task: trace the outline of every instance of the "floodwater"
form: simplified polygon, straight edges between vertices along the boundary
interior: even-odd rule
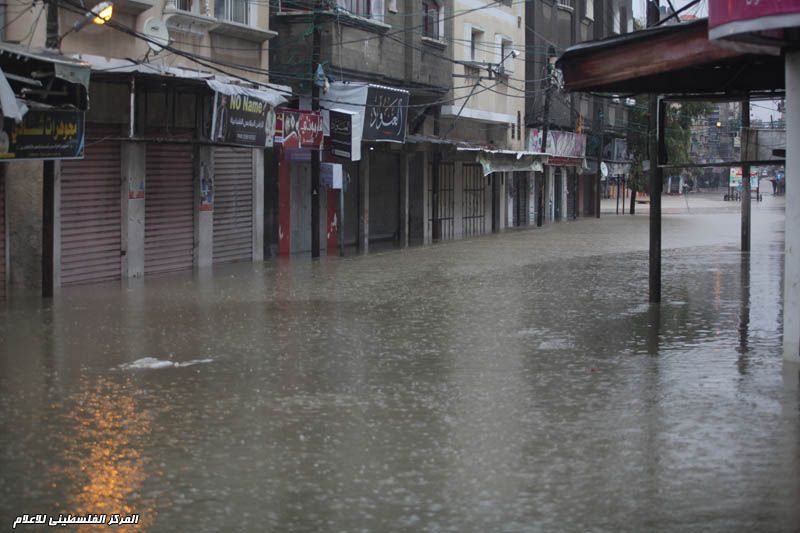
[[[211,272],[170,275],[134,284],[64,289],[49,306],[17,294],[0,320],[0,521],[5,529],[21,514],[139,514],[138,531],[798,531],[800,527],[800,410],[797,369],[781,362],[783,212],[778,200],[754,204],[753,253],[748,257],[738,253],[738,214],[734,211],[664,217],[663,304],[647,305],[647,216],[604,216],[540,229],[361,257],[226,266]]]

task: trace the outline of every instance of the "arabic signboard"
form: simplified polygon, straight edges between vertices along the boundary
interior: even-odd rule
[[[582,160],[585,156],[586,142],[586,135],[572,132],[554,131],[549,131],[547,140],[546,151],[548,155],[555,156],[561,158],[571,158],[572,162],[568,165],[582,165]],[[542,130],[535,128],[530,131],[528,142],[528,151],[538,153],[542,153]]]
[[[214,105],[212,119],[211,139],[216,142],[261,148],[272,147],[276,120],[274,107],[268,102],[247,94],[226,94],[215,90],[214,95]]]
[[[709,38],[717,39],[758,32],[788,28],[800,25],[800,0],[709,0],[708,4],[709,20]]]
[[[353,149],[353,118],[351,114],[332,110],[330,112],[330,128],[331,150],[333,155],[347,159],[352,161]]]
[[[278,109],[275,133],[275,141],[282,144],[285,149],[298,149],[302,148],[320,150],[323,143],[323,122],[321,114],[317,112],[296,110]]]
[[[19,124],[8,118],[3,119],[3,126],[0,132],[0,160],[33,159],[71,159],[82,158],[84,154],[84,112],[73,110],[29,110]]]
[[[368,89],[362,138],[365,141],[392,142],[404,143],[406,132],[406,113],[408,106],[409,92],[370,85]]]

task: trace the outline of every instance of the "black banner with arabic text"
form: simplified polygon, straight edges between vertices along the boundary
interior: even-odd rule
[[[12,119],[4,117],[0,137],[0,160],[33,159],[71,159],[82,158],[84,154],[84,112],[76,110],[29,110],[18,124]]]
[[[409,98],[409,92],[392,90],[373,86],[368,89],[362,139],[366,141],[405,142],[406,128],[406,115]]]

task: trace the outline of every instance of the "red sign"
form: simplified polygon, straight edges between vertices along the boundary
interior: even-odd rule
[[[321,150],[323,142],[323,119],[320,112],[282,109],[278,108],[276,116],[276,132],[274,142],[283,144],[284,148],[301,148]]]
[[[709,18],[709,38],[718,39],[744,34],[791,27],[800,25],[800,0],[708,0]]]

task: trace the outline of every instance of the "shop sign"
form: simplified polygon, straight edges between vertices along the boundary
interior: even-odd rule
[[[332,110],[330,112],[330,130],[331,150],[334,156],[352,160],[353,132],[353,119],[351,114]]]
[[[708,4],[709,24],[709,38],[714,39],[744,33],[748,33],[797,26],[800,13],[800,0],[709,0]]]
[[[404,143],[406,132],[406,113],[408,106],[409,96],[408,92],[370,85],[368,89],[362,138],[365,141],[392,142]]]
[[[37,159],[78,159],[84,156],[84,112],[75,110],[36,110],[30,109],[24,116],[21,122],[17,123],[9,118],[4,118],[2,131],[0,131],[0,160]]]
[[[276,119],[275,110],[272,104],[248,94],[226,94],[215,90],[214,95],[214,105],[212,119],[211,139],[215,142],[259,148],[272,147],[275,133],[275,125]]]
[[[278,109],[275,133],[275,142],[282,143],[284,148],[291,149],[302,148],[321,150],[323,142],[323,121],[320,112]]]
[[[577,158],[582,160],[585,156],[586,142],[586,135],[571,132],[555,131],[550,130],[548,134],[546,150],[548,155],[569,158]],[[542,153],[542,130],[535,128],[530,131],[528,142],[528,151],[538,153]]]

